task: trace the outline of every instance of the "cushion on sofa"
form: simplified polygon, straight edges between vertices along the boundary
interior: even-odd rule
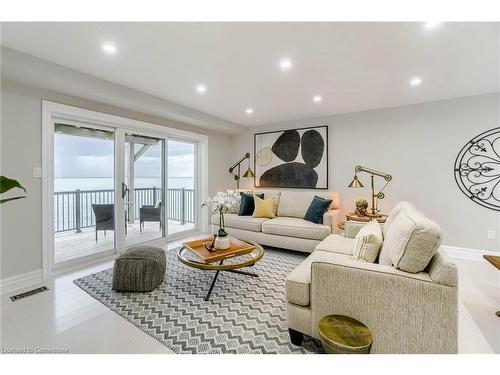
[[[228,213],[238,213],[240,208],[241,199],[238,195],[237,197],[237,203],[233,205],[230,206],[227,212]],[[228,189],[225,191],[228,193],[234,193],[235,191],[236,190]]]
[[[328,236],[316,246],[315,251],[323,251],[327,252],[338,253],[352,256],[353,250],[354,239],[345,237],[340,235],[332,234]]]
[[[280,200],[281,195],[281,191],[277,190],[259,189],[257,189],[252,192],[255,194],[259,194],[263,193],[264,195],[264,199],[274,198],[274,205],[273,207],[274,211],[274,216],[277,216],[277,211]]]
[[[373,219],[367,224],[363,226],[354,238],[353,249],[353,259],[360,261],[364,261],[374,263],[378,256],[383,243],[382,229],[377,220]]]
[[[425,269],[440,246],[442,236],[440,226],[415,209],[406,208],[401,210],[392,222],[387,232],[383,247],[385,251],[391,254],[392,263],[395,268],[412,273],[418,273]]]
[[[233,228],[255,232],[261,232],[262,228],[262,224],[269,219],[265,218],[255,218],[251,216],[240,216],[236,214],[225,214],[224,216],[226,228]],[[212,214],[212,224],[219,225],[219,214]]]
[[[309,207],[315,195],[321,198],[333,200],[330,206],[330,209],[334,209],[338,208],[338,194],[330,192],[321,193],[298,191],[287,191],[285,190],[281,192],[277,213],[277,216],[286,217],[304,218]]]
[[[402,201],[398,202],[390,212],[382,228],[383,238],[385,239],[388,229],[397,215],[398,215],[400,211],[406,208],[415,209],[415,207],[410,202]],[[392,265],[392,261],[390,252],[385,250],[387,249],[383,245],[380,252],[379,259],[378,263],[384,265]]]
[[[386,233],[392,222],[402,209],[406,209],[407,208],[412,209],[416,209],[414,205],[412,203],[405,201],[399,201],[390,212],[384,224],[382,229],[384,238],[385,238]]]
[[[274,198],[262,199],[260,198],[258,194],[257,193],[254,197],[255,209],[252,215],[253,217],[258,218],[273,218],[275,217],[274,210]]]
[[[255,196],[251,193],[240,192],[240,205],[238,213],[239,216],[252,216],[253,213],[255,209],[254,197]],[[262,193],[256,195],[260,197],[260,198],[264,199],[264,194]]]
[[[321,198],[315,195],[304,217],[305,220],[318,224],[323,224],[323,217],[324,213],[328,210],[333,200]]]
[[[277,235],[302,238],[316,240],[322,240],[326,237],[331,234],[331,228],[326,225],[312,223],[303,219],[288,217],[278,217],[265,221],[262,225],[262,232],[269,234],[273,234]]]
[[[300,218],[304,218],[305,215],[314,197],[313,193],[306,192],[286,191],[282,191],[278,208],[277,216],[284,217]]]

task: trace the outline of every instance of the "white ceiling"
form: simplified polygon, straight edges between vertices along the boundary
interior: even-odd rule
[[[2,45],[125,86],[150,94],[235,123],[249,126],[379,108],[396,106],[500,91],[500,23],[444,23],[429,31],[420,23],[2,23]],[[107,41],[114,42],[119,52],[113,56],[103,54],[101,44]],[[279,60],[285,57],[292,59],[293,67],[289,72],[280,71]],[[409,79],[419,75],[424,82],[418,87],[409,87]],[[194,88],[199,84],[207,85],[207,94],[199,95]],[[319,104],[312,101],[313,95],[321,95],[324,100]],[[251,116],[244,112],[249,106],[255,111]]]

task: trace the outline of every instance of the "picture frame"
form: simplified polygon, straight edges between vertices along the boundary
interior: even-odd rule
[[[308,189],[327,190],[329,185],[328,156],[328,125],[314,126],[255,133],[254,138],[254,169],[255,173],[254,184],[255,188],[275,188]]]

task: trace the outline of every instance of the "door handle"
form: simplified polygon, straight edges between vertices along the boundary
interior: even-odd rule
[[[124,199],[126,195],[129,190],[126,184],[122,182],[122,199]]]

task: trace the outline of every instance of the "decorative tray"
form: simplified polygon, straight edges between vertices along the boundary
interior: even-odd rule
[[[250,253],[255,249],[254,245],[244,241],[231,237],[230,238],[230,248],[221,250],[217,250],[210,252],[205,245],[205,243],[209,247],[213,240],[213,237],[209,237],[201,240],[190,241],[183,244],[184,247],[190,250],[206,263],[211,263]]]

